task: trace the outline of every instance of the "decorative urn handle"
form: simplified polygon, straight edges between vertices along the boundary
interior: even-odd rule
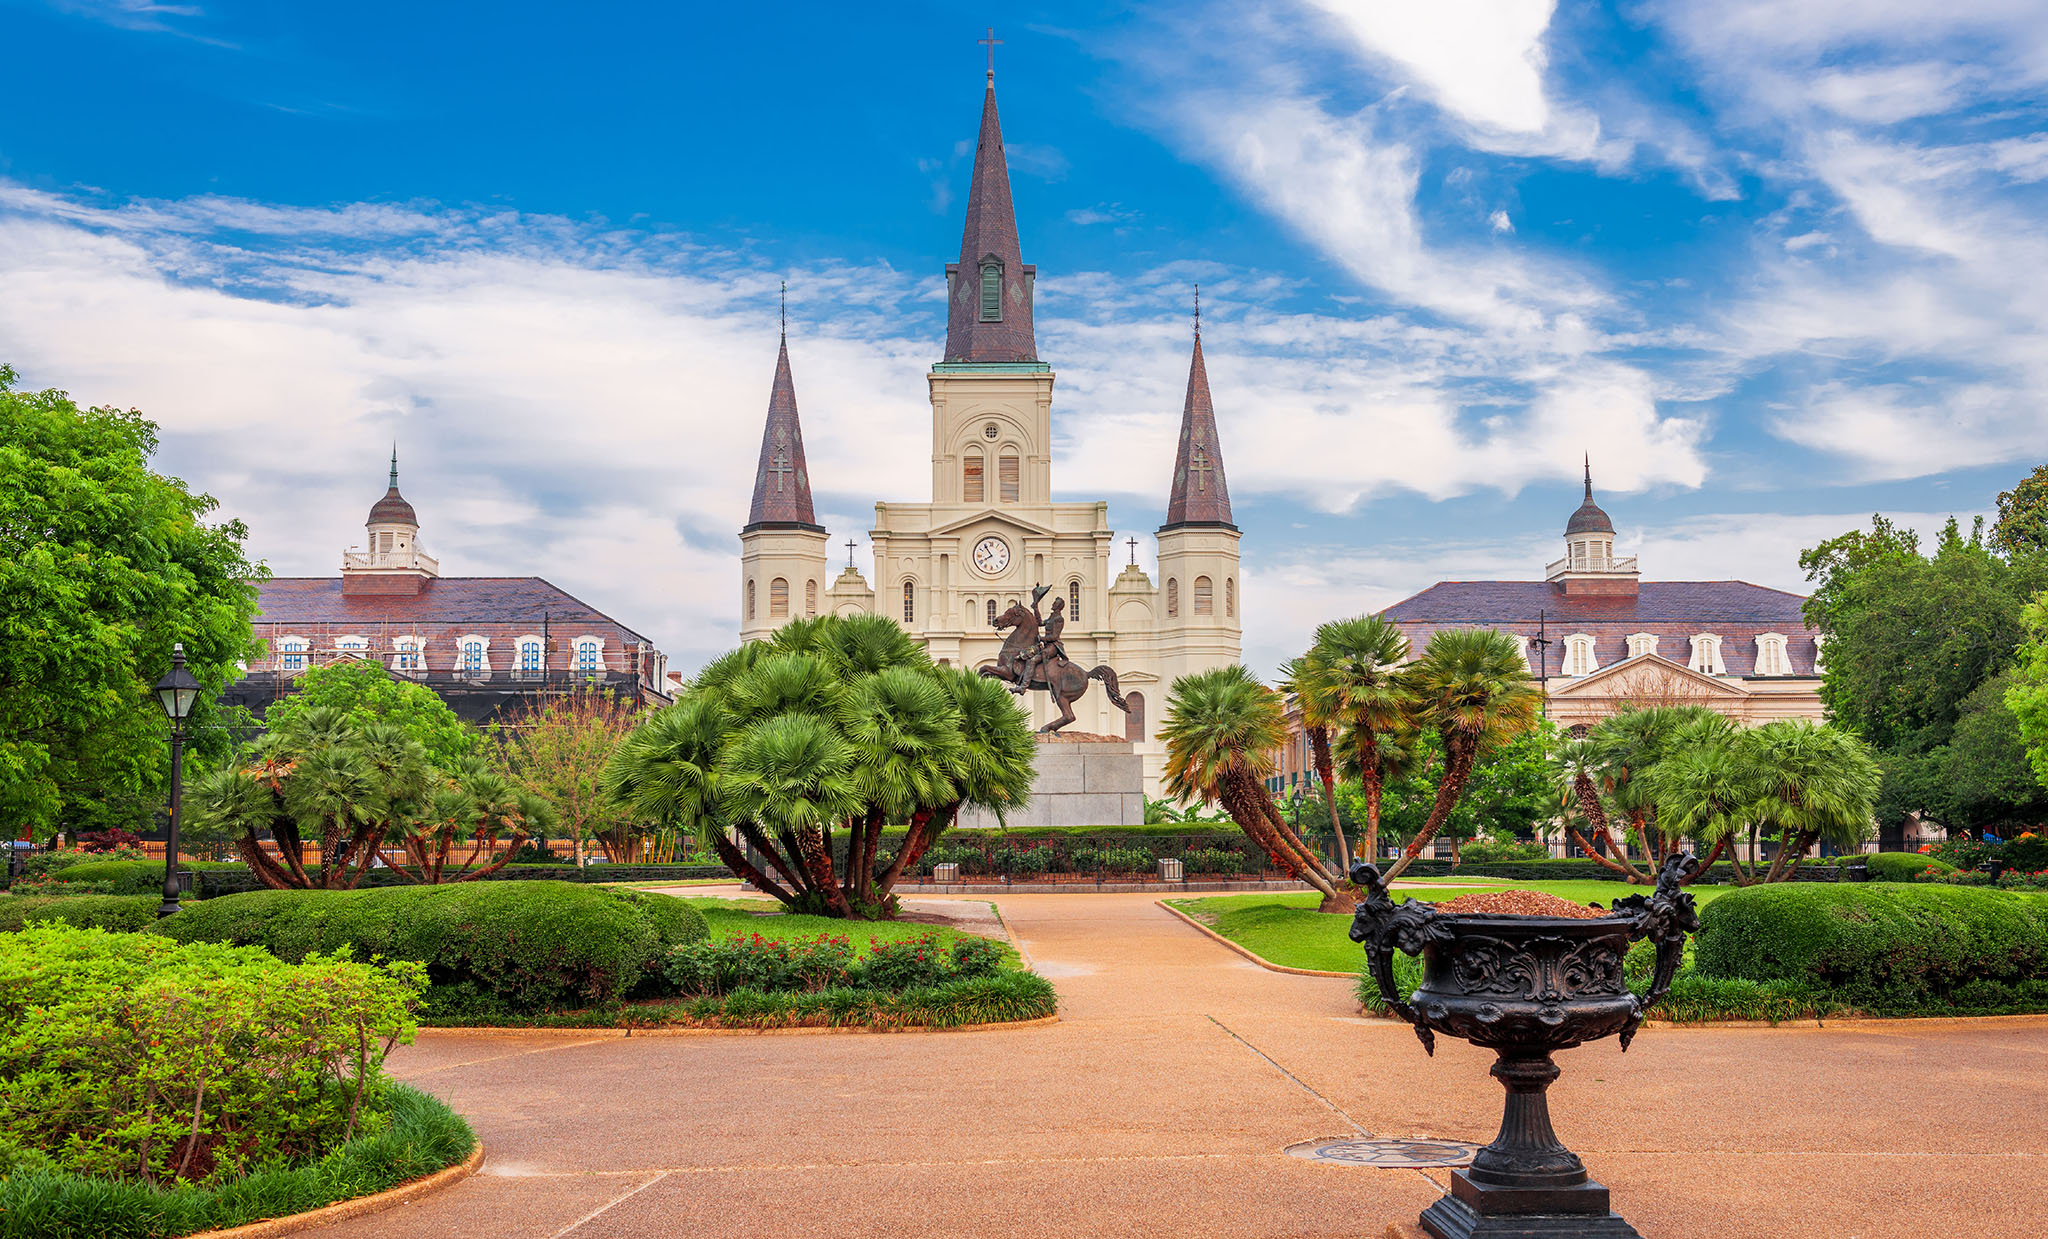
[[[1426,1020],[1401,997],[1395,984],[1392,967],[1395,950],[1412,955],[1421,955],[1435,933],[1434,921],[1441,914],[1426,902],[1411,900],[1397,906],[1391,899],[1378,867],[1361,859],[1353,864],[1349,874],[1355,885],[1367,892],[1367,898],[1357,904],[1349,934],[1351,940],[1364,946],[1370,970],[1382,998],[1397,1017],[1413,1026],[1427,1053],[1434,1056],[1434,1035]]]
[[[1690,853],[1670,856],[1660,870],[1654,894],[1647,896],[1637,894],[1613,901],[1613,913],[1632,917],[1628,933],[1630,942],[1646,938],[1656,943],[1656,960],[1650,990],[1638,1002],[1635,1015],[1619,1033],[1621,1048],[1626,1051],[1648,1010],[1667,995],[1682,960],[1686,936],[1699,930],[1699,920],[1693,897],[1682,889],[1682,884],[1700,870],[1700,862]]]

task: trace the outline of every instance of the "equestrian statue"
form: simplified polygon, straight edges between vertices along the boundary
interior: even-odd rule
[[[994,628],[1008,630],[994,666],[981,668],[981,675],[1003,680],[1017,696],[1031,689],[1049,692],[1061,716],[1040,729],[1041,734],[1056,732],[1076,720],[1071,704],[1085,694],[1089,679],[1100,681],[1114,706],[1128,713],[1130,708],[1119,691],[1116,673],[1106,663],[1086,672],[1068,659],[1061,639],[1065,622],[1065,599],[1055,597],[1049,617],[1041,617],[1038,607],[1050,587],[1041,584],[1033,589],[1031,608],[1015,602],[992,622]]]

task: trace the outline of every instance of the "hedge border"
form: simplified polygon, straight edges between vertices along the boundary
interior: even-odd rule
[[[183,1239],[262,1239],[326,1226],[337,1222],[381,1212],[453,1185],[475,1173],[485,1162],[485,1145],[478,1139],[467,1159],[432,1174],[379,1192],[281,1218],[266,1219],[231,1228],[193,1233]]]

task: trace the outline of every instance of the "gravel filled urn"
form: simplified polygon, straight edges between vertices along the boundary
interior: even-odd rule
[[[1507,1090],[1501,1131],[1467,1168],[1453,1171],[1451,1192],[1421,1213],[1421,1226],[1436,1239],[1613,1239],[1639,1233],[1610,1208],[1608,1189],[1590,1179],[1581,1160],[1560,1142],[1551,1128],[1545,1092],[1560,1072],[1551,1054],[1618,1033],[1624,1052],[1649,1008],[1666,994],[1681,960],[1685,936],[1699,925],[1691,897],[1680,885],[1697,868],[1692,856],[1678,856],[1663,865],[1654,894],[1615,899],[1611,912],[1587,909],[1569,916],[1443,912],[1424,900],[1394,904],[1375,865],[1355,863],[1350,875],[1368,897],[1358,906],[1350,935],[1365,948],[1372,977],[1389,1009],[1412,1025],[1431,1055],[1436,1032],[1461,1038],[1497,1053],[1491,1073]],[[1640,999],[1625,984],[1623,964],[1630,942],[1648,938],[1657,946],[1650,990]],[[1425,979],[1405,1002],[1394,985],[1393,958],[1396,950],[1423,957]]]

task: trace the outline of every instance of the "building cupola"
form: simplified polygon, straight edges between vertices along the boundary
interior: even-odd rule
[[[419,522],[414,508],[400,493],[397,476],[396,447],[394,443],[386,493],[371,507],[366,521],[367,547],[362,551],[346,550],[342,568],[343,594],[417,595],[427,579],[438,577],[438,562],[424,552],[418,537]]]
[[[1569,519],[1565,532],[1567,555],[1547,567],[1545,579],[1561,587],[1567,595],[1633,595],[1637,592],[1638,574],[1636,558],[1617,558],[1614,553],[1615,529],[1609,516],[1594,500],[1590,472],[1590,454],[1584,460],[1584,499]]]

